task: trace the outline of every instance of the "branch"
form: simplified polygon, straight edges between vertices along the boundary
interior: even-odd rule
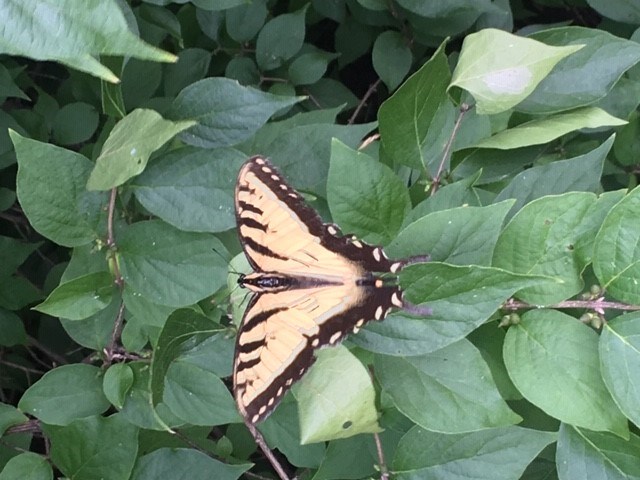
[[[521,309],[535,309],[546,308],[553,309],[576,308],[580,308],[592,310],[600,314],[604,314],[604,309],[611,309],[629,311],[640,311],[640,305],[632,305],[615,302],[605,301],[603,296],[593,300],[570,300],[548,305],[534,305],[512,299],[510,299],[503,305],[502,309],[513,311]]]
[[[471,109],[470,105],[463,103],[460,107],[458,116],[455,123],[450,136],[444,150],[441,161],[438,167],[438,170],[432,182],[431,193],[432,197],[436,193],[440,185],[441,177],[446,161],[450,158],[450,154],[454,140],[461,125],[462,120],[465,114]]]
[[[350,125],[354,123],[358,115],[366,102],[369,98],[377,89],[377,88],[381,82],[381,79],[379,79],[371,85],[359,103],[354,112],[349,119],[347,123]]]

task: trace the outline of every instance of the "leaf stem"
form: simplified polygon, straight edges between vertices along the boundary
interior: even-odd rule
[[[438,171],[432,181],[431,191],[430,195],[433,196],[438,190],[441,180],[442,173],[446,162],[450,157],[452,146],[459,129],[464,116],[471,108],[470,104],[462,103],[459,109],[459,113],[451,133],[444,150],[441,161],[438,167]]]

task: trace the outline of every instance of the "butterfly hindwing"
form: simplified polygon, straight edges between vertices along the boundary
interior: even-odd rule
[[[241,168],[236,189],[236,217],[241,243],[254,273],[241,277],[239,283],[255,292],[246,310],[238,333],[234,363],[234,391],[239,410],[250,423],[259,422],[268,416],[296,380],[304,374],[314,361],[313,350],[337,343],[347,334],[358,329],[368,321],[383,319],[392,308],[403,306],[401,290],[396,286],[387,284],[373,273],[396,272],[404,263],[389,261],[380,247],[370,246],[350,236],[341,236],[334,225],[324,224],[316,212],[306,204],[300,194],[287,183],[269,161],[261,157],[253,157]]]

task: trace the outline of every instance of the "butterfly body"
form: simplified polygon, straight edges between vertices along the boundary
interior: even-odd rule
[[[261,157],[253,157],[246,162],[239,173],[235,196],[237,224],[242,247],[254,272],[239,277],[238,283],[253,292],[237,336],[234,364],[234,392],[238,408],[248,422],[255,424],[270,414],[294,382],[298,380],[314,362],[313,350],[340,342],[348,333],[357,332],[367,321],[383,319],[393,308],[404,308],[401,289],[388,279],[389,274],[398,272],[407,262],[389,260],[380,247],[368,245],[352,236],[342,236],[335,225],[323,223],[319,216],[283,178],[269,161]]]

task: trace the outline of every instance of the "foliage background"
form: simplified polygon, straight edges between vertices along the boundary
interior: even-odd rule
[[[640,304],[640,191],[637,186],[639,144],[637,111],[640,98],[639,2],[635,0],[454,0],[447,2],[404,0],[300,0],[84,1],[0,0],[0,95],[4,101],[0,119],[0,479],[248,478],[269,478],[274,475],[241,422],[228,389],[234,338],[244,293],[235,289],[236,271],[246,270],[234,232],[233,189],[238,166],[251,154],[268,155],[324,216],[398,258],[430,252],[433,262],[407,268],[400,277],[408,299],[434,309],[427,319],[398,313],[350,338],[342,347],[321,351],[315,367],[260,428],[293,474],[318,480],[370,478],[388,470],[393,478],[640,478],[640,317],[633,312]],[[377,455],[372,432],[381,430],[384,459]]]

